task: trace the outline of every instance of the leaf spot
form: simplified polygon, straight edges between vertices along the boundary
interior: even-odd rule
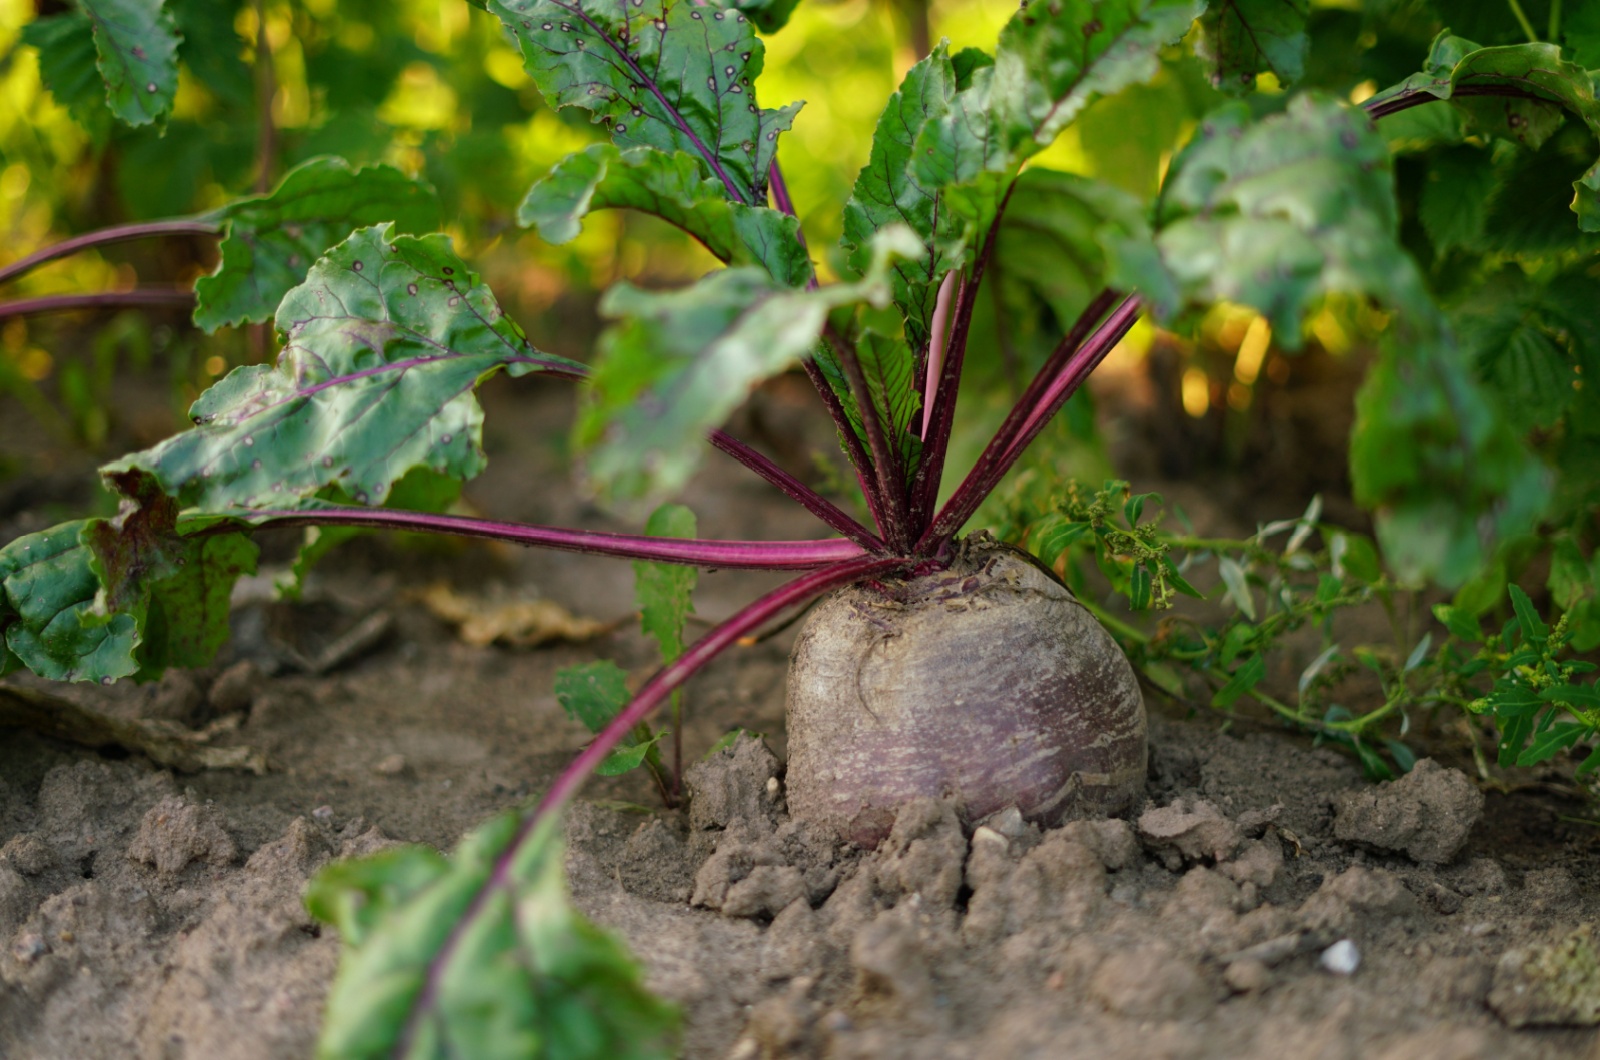
[[[627,126],[622,123],[618,123],[615,127],[615,131],[620,134],[626,132]]]
[[[100,683],[104,686],[109,686],[113,684],[115,679],[108,675],[100,678]]]
[[[692,20],[702,20],[702,15],[698,12],[692,12],[690,16]]]
[[[259,471],[262,467],[262,461],[258,458],[253,461],[251,466],[253,470]]]
[[[454,271],[453,267],[447,266],[442,267],[442,272],[446,275],[453,275]]]
[[[453,439],[453,435],[448,433],[442,436],[442,443],[447,445],[451,443]]]
[[[246,436],[243,440],[243,444],[247,447],[253,447],[254,443],[253,436]]]
[[[364,269],[364,263],[357,259],[352,266],[353,270],[357,272],[362,272]]]
[[[417,283],[410,283],[407,287],[407,291],[409,295],[413,296],[417,295],[419,289]]]
[[[733,77],[735,72],[735,68],[731,65],[725,67],[725,76]]]
[[[542,24],[542,29],[547,32],[553,28],[552,23],[546,22]],[[525,22],[524,25],[528,25]]]
[[[331,456],[324,456],[322,460],[322,466],[325,468],[331,468],[333,464],[333,460]]]
[[[571,27],[569,23],[563,22],[559,25],[562,32],[571,32]]]
[[[149,82],[146,87],[146,91],[153,94],[158,91],[158,85],[154,82]]]

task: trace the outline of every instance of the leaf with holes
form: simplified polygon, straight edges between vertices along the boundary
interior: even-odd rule
[[[98,59],[97,65],[105,85],[106,100],[116,117],[132,127],[165,120],[172,108],[178,84],[177,53],[180,39],[172,19],[160,0],[78,0],[80,8],[91,22]]]
[[[209,332],[224,326],[269,320],[288,291],[305,280],[311,264],[357,229],[391,221],[399,234],[431,231],[438,223],[438,202],[432,190],[384,164],[353,169],[342,158],[322,157],[309,160],[288,173],[271,194],[237,200],[208,215],[226,228],[216,271],[196,281],[195,323]]]
[[[1213,0],[1200,20],[1201,32],[1196,51],[1210,63],[1212,84],[1230,95],[1247,95],[1255,86],[1258,75],[1270,71],[1284,89],[1291,86],[1303,76],[1310,39],[1307,29],[1310,0]]]
[[[775,281],[790,286],[803,286],[812,274],[811,263],[799,239],[799,221],[769,208],[730,201],[721,183],[705,175],[703,163],[688,154],[638,147],[623,150],[611,144],[595,144],[564,159],[530,188],[517,213],[520,224],[536,226],[543,239],[560,245],[576,237],[586,214],[603,209],[630,208],[654,215],[694,236],[716,257],[729,265],[761,265]]]
[[[767,177],[779,134],[789,128],[799,105],[763,111],[756,102],[755,81],[764,63],[764,47],[746,16],[737,10],[688,0],[489,0],[488,9],[499,17],[522,52],[525,67],[548,102],[555,107],[575,106],[592,112],[595,121],[607,124],[618,147],[646,146],[698,157],[734,201],[756,206],[765,203]]]
[[[576,446],[586,452],[586,468],[594,486],[618,499],[635,499],[679,490],[697,465],[706,430],[720,424],[744,400],[755,385],[812,352],[830,311],[861,303],[887,305],[889,295],[888,269],[896,257],[916,257],[922,244],[902,225],[879,232],[874,261],[862,281],[799,291],[775,284],[762,270],[747,267],[722,270],[685,289],[652,293],[625,283],[614,286],[602,300],[601,311],[616,322],[602,335],[588,403],[574,430]]]
[[[329,252],[284,299],[275,321],[287,342],[276,364],[240,367],[202,395],[189,411],[196,427],[113,464],[108,470],[144,469],[155,475],[163,491],[187,506],[213,512],[284,507],[336,485],[360,504],[382,505],[393,483],[418,466],[458,479],[472,479],[486,464],[481,445],[482,410],[472,392],[483,379],[501,369],[515,376],[543,370],[581,376],[582,365],[535,350],[442,236],[393,236],[391,224],[362,230]]]
[[[645,991],[640,970],[622,944],[575,912],[567,896],[563,849],[555,814],[527,823],[515,811],[495,818],[466,836],[450,859],[425,846],[404,846],[326,867],[312,880],[305,901],[310,913],[339,930],[342,952],[319,1043],[319,1055],[333,1057],[472,1057],[478,1060],[520,1060],[535,1056],[602,1056],[642,1060],[674,1056],[678,1013]]]

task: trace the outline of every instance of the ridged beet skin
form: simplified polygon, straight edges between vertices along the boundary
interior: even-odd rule
[[[1146,769],[1146,725],[1142,696],[1130,665],[1108,633],[1056,578],[1018,550],[986,541],[971,541],[948,569],[930,575],[841,590],[825,599],[808,619],[793,649],[788,681],[788,804],[793,818],[821,823],[858,845],[873,847],[889,834],[898,806],[917,796],[959,796],[968,824],[1014,804],[1027,819],[1050,825],[1075,816],[1114,813],[1130,808],[1142,790]]]

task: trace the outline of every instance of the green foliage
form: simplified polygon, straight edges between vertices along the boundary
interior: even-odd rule
[[[69,108],[79,122],[92,128],[104,124],[109,112],[105,102],[107,90],[99,72],[92,22],[82,11],[71,11],[31,22],[22,29],[22,42],[38,50],[42,80],[58,102]]]
[[[1125,482],[1109,482],[1094,493],[1025,483],[1011,495],[1001,530],[1058,571],[1111,630],[1148,681],[1170,695],[1231,714],[1247,700],[1356,754],[1371,777],[1385,779],[1410,768],[1416,754],[1403,742],[1415,713],[1454,709],[1492,715],[1500,732],[1500,765],[1531,765],[1600,735],[1600,690],[1577,679],[1594,668],[1586,662],[1559,659],[1578,631],[1600,634],[1585,606],[1600,583],[1600,563],[1591,571],[1576,548],[1569,549],[1563,576],[1564,613],[1553,629],[1540,619],[1526,593],[1513,585],[1493,602],[1510,604],[1514,615],[1501,636],[1484,638],[1479,620],[1462,606],[1438,605],[1433,609],[1441,627],[1416,637],[1405,630],[1400,586],[1383,571],[1369,539],[1322,522],[1320,497],[1301,517],[1270,523],[1246,539],[1209,538],[1166,532],[1151,511],[1159,497],[1131,494]],[[1098,605],[1107,589],[1123,597],[1134,612],[1168,608],[1179,594],[1227,602],[1227,615],[1165,619],[1149,634]],[[1285,639],[1304,628],[1318,631],[1321,646],[1286,697],[1268,682],[1294,650]],[[1336,618],[1355,609],[1376,606],[1386,611],[1396,635],[1391,642],[1352,642]],[[1358,713],[1350,708],[1349,691],[1368,698],[1358,677],[1381,686],[1381,703]],[[1215,587],[1202,595],[1189,582],[1215,569]],[[1599,748],[1580,767],[1585,771],[1600,763]]]
[[[417,466],[464,480],[483,470],[482,411],[472,392],[481,379],[501,369],[516,377],[535,371],[580,372],[580,365],[535,350],[442,235],[395,237],[387,224],[353,234],[312,267],[305,283],[286,294],[275,321],[287,342],[277,364],[238,368],[198,400],[190,412],[196,427],[112,465],[112,469],[141,468],[154,474],[166,494],[209,511],[287,507],[334,484],[361,504],[382,504],[393,483]]]
[[[338,930],[344,946],[317,1055],[342,1060],[399,1056],[414,1060],[459,1056],[511,1060],[538,1056],[656,1058],[673,1056],[678,1013],[644,991],[638,969],[621,944],[574,911],[567,900],[564,863],[556,816],[526,822],[515,812],[497,817],[464,838],[451,860],[424,846],[405,846],[330,866],[314,877],[305,901],[312,914]]]
[[[1600,103],[1596,100],[1593,80],[1583,66],[1562,59],[1560,48],[1553,44],[1535,43],[1487,48],[1445,32],[1436,37],[1422,71],[1377,95],[1371,105],[1419,93],[1450,101],[1469,121],[1471,127],[1489,136],[1503,137],[1536,149],[1560,126],[1566,113],[1574,114],[1594,133],[1600,136]],[[1600,162],[1595,162],[1573,185],[1572,207],[1584,232],[1600,231]],[[1540,98],[1485,97],[1463,93],[1462,89],[1481,91],[1495,87],[1533,90]]]
[[[704,432],[725,420],[758,382],[786,368],[814,348],[830,312],[862,303],[883,306],[889,299],[888,271],[894,258],[913,258],[922,248],[904,227],[890,227],[878,232],[873,262],[861,281],[800,291],[776,283],[762,270],[748,267],[723,269],[687,289],[657,294],[620,282],[602,300],[601,313],[616,321],[602,336],[589,399],[574,433],[579,446],[587,451],[587,471],[595,486],[618,500],[669,493],[683,487],[699,460]]]
[[[438,227],[438,203],[432,191],[387,165],[353,169],[344,159],[325,157],[308,160],[286,175],[272,194],[233,201],[209,216],[224,225],[225,237],[220,246],[221,260],[215,272],[196,281],[195,323],[207,331],[272,318],[286,293],[304,281],[312,264],[357,229],[391,221],[398,233],[426,233]]]
[[[1170,317],[1186,306],[1225,300],[1254,307],[1267,316],[1279,341],[1292,348],[1300,344],[1301,319],[1313,301],[1332,291],[1368,294],[1403,312],[1402,324],[1426,335],[1434,328],[1436,313],[1414,265],[1397,238],[1398,217],[1387,146],[1362,113],[1334,100],[1309,94],[1295,96],[1286,111],[1255,122],[1245,104],[1231,104],[1207,116],[1194,138],[1174,160],[1157,203],[1155,244],[1131,237],[1111,240],[1114,283],[1138,289],[1161,316]]]
[[[177,52],[180,40],[170,13],[164,9],[163,0],[78,0],[78,5],[92,25],[93,40],[98,56],[97,66],[105,85],[106,100],[115,116],[127,125],[136,126],[163,121],[172,108],[178,83]]]
[[[624,151],[610,144],[596,144],[561,161],[529,190],[518,211],[519,223],[536,226],[544,240],[562,244],[576,237],[586,214],[601,209],[631,208],[662,218],[693,236],[726,265],[761,265],[775,282],[792,287],[803,286],[811,276],[811,263],[798,238],[799,221],[769,208],[730,201],[721,182],[704,176],[702,163],[691,155],[638,146]]]
[[[694,567],[637,560],[633,564],[636,583],[636,599],[640,610],[642,631],[657,642],[663,664],[675,661],[683,652],[685,622],[693,610],[692,595],[698,580],[698,572]],[[691,538],[697,537],[697,525],[693,511],[681,505],[669,504],[656,509],[647,522],[644,533],[658,537]]]
[[[1302,79],[1310,40],[1307,28],[1311,0],[1213,0],[1200,20],[1202,36],[1196,47],[1211,64],[1213,84],[1230,95],[1243,95],[1254,89],[1258,75],[1270,71],[1285,89]]]
[[[526,68],[553,107],[575,106],[592,112],[595,121],[605,123],[618,146],[641,146],[696,155],[721,180],[734,200],[753,205],[764,202],[768,168],[775,155],[778,135],[789,128],[799,105],[764,111],[757,106],[754,80],[762,70],[765,49],[744,14],[717,6],[700,6],[688,0],[655,0],[626,6],[587,0],[568,6],[552,0],[489,0],[487,8],[499,17],[522,51]]]
[[[601,660],[558,670],[555,683],[555,695],[568,715],[597,735],[626,705],[631,697],[626,686],[626,674],[613,661]],[[595,770],[601,775],[617,775],[646,764],[658,778],[664,775],[656,744],[663,737],[652,732],[648,724],[642,723],[629,733]]]
[[[54,680],[111,682],[122,677],[154,678],[169,666],[196,667],[208,664],[228,637],[229,594],[237,576],[254,572],[257,548],[237,532],[185,536],[179,528],[177,506],[143,473],[108,474],[108,483],[127,497],[116,518],[71,522],[13,541],[0,550],[0,632],[7,646],[6,669],[14,658],[34,672]]]

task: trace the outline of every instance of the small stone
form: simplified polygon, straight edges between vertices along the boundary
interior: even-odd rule
[[[331,820],[334,815],[334,811],[331,806],[326,804],[317,807],[312,810],[312,817],[318,821],[325,822]]]
[[[24,876],[37,876],[56,866],[57,860],[54,850],[34,833],[23,833],[13,837],[0,847],[0,861],[9,865]]]
[[[1185,800],[1181,798],[1165,807],[1147,809],[1139,818],[1137,828],[1146,845],[1162,856],[1169,869],[1175,870],[1186,862],[1227,860],[1239,847],[1244,838],[1237,824],[1223,815],[1212,803],[1199,799]]]
[[[1245,958],[1229,963],[1224,972],[1224,980],[1230,989],[1237,993],[1260,993],[1271,985],[1273,978],[1272,970],[1262,961],[1249,958]]]
[[[395,753],[385,757],[374,765],[373,771],[378,774],[386,776],[397,776],[404,772],[407,764],[405,757],[401,754]]]
[[[225,865],[233,861],[237,853],[235,845],[225,830],[221,813],[212,806],[191,803],[178,796],[166,796],[144,815],[137,834],[127,849],[127,856],[132,860],[153,865],[162,875],[171,876],[180,872],[192,861],[203,860],[215,866]]]
[[[1319,965],[1330,973],[1348,977],[1358,969],[1361,959],[1359,951],[1354,942],[1348,939],[1343,939],[1326,948],[1319,957]]]
[[[17,936],[13,943],[12,952],[17,961],[24,964],[29,964],[48,952],[48,947],[43,938],[37,933],[27,932]]]

